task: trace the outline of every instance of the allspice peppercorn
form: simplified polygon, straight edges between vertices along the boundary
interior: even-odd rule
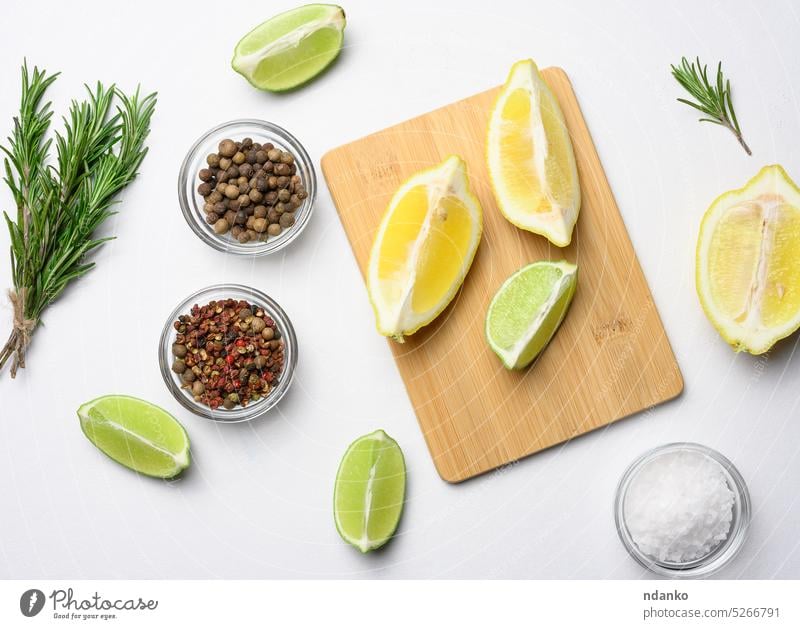
[[[207,166],[198,171],[199,184],[196,191],[204,200],[205,220],[219,237],[228,234],[242,244],[261,241],[276,237],[293,226],[296,221],[295,212],[308,196],[297,169],[296,160],[292,154],[269,143],[254,142],[252,138],[245,138],[240,141],[227,138],[219,142],[217,152],[208,155],[205,161]]]
[[[237,146],[232,140],[228,139],[223,139],[220,143],[218,148],[220,156],[229,158],[233,156],[237,151]]]

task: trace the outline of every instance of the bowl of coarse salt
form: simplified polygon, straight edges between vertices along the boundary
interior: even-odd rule
[[[688,578],[705,577],[721,569],[738,553],[746,537],[751,515],[750,497],[745,481],[731,462],[721,454],[700,444],[683,442],[660,446],[638,457],[624,473],[618,487],[615,502],[615,520],[620,539],[631,556],[641,565],[657,574],[674,578]]]

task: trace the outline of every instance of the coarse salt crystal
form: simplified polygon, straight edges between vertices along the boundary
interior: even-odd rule
[[[662,454],[643,465],[631,481],[626,493],[624,505],[624,518],[633,541],[644,554],[665,562],[686,563],[706,556],[727,539],[731,526],[735,496],[729,487],[721,464],[699,452],[684,450]]]

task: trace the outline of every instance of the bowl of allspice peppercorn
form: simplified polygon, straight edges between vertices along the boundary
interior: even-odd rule
[[[311,159],[299,141],[286,130],[270,122],[253,119],[243,119],[223,123],[207,131],[192,146],[182,164],[179,176],[179,202],[187,223],[200,239],[217,250],[246,256],[261,256],[280,250],[298,237],[311,216],[316,192],[316,175]]]
[[[173,309],[166,322],[159,343],[159,365],[165,384],[178,402],[193,413],[216,421],[227,422],[247,421],[263,414],[275,406],[290,388],[298,356],[298,344],[292,324],[285,312],[272,298],[260,291],[243,285],[223,284],[204,288],[190,295]]]

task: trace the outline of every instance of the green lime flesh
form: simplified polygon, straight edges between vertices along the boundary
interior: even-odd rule
[[[344,11],[340,6],[327,4],[309,4],[277,15],[258,26],[240,40],[235,49],[232,61],[232,67],[258,89],[278,92],[292,89],[307,82],[322,72],[338,55],[342,47],[343,33],[346,23]]]
[[[487,342],[508,369],[522,369],[528,366],[543,350],[555,334],[569,309],[577,284],[577,267],[564,261],[558,262],[541,261],[523,267],[504,282],[490,303],[487,313],[485,330]]]
[[[108,395],[88,402],[80,407],[77,411],[84,434],[95,446],[115,461],[139,473],[158,478],[173,478],[190,465],[189,440],[186,431],[174,417],[156,405],[133,397],[118,395]]]
[[[393,535],[399,522],[403,508],[405,492],[406,472],[403,454],[397,443],[381,429],[357,439],[349,446],[341,462],[337,473],[334,492],[334,516],[337,529],[343,539],[365,553],[383,546]]]

